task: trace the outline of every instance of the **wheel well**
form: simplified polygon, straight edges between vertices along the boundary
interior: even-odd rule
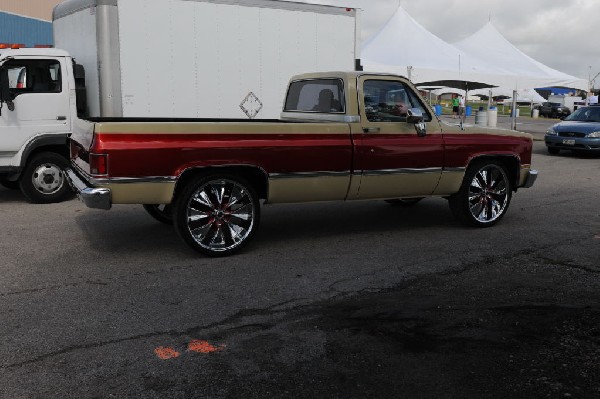
[[[508,174],[509,179],[512,183],[512,190],[516,191],[519,183],[520,175],[520,162],[518,158],[514,156],[506,155],[485,155],[472,159],[469,166],[475,162],[482,161],[494,161],[499,163],[504,166]]]
[[[36,155],[40,153],[46,152],[50,152],[59,154],[67,159],[69,159],[69,150],[67,146],[65,145],[50,145],[48,146],[38,147],[33,150],[33,151],[29,153],[28,158],[29,159]]]
[[[268,183],[268,179],[265,171],[257,167],[251,166],[224,166],[222,167],[206,167],[187,170],[178,178],[175,189],[174,195],[174,199],[178,197],[179,192],[192,180],[196,177],[213,173],[219,173],[228,174],[241,177],[247,181],[256,191],[260,199],[267,199]]]

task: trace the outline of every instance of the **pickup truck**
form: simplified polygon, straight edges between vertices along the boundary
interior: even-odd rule
[[[67,178],[82,201],[90,208],[110,209],[113,204],[143,204],[147,211],[158,220],[173,224],[180,237],[193,249],[210,256],[224,256],[239,250],[249,242],[258,228],[261,200],[268,204],[319,201],[340,201],[383,199],[407,205],[429,196],[447,198],[452,212],[458,219],[473,226],[486,227],[494,225],[506,214],[514,191],[534,185],[538,171],[531,169],[532,136],[525,133],[474,126],[448,125],[441,122],[407,79],[399,76],[356,72],[334,72],[298,75],[291,79],[280,120],[243,120],[120,119],[96,118],[76,120],[70,144],[72,167],[67,170]]]

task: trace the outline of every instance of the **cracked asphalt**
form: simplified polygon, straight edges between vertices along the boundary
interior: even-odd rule
[[[4,232],[0,245],[0,398],[554,398],[600,398],[600,201],[599,157],[566,154],[547,156],[542,142],[535,142],[534,167],[541,171],[535,187],[517,192],[503,221],[491,229],[470,229],[457,224],[443,199],[427,199],[412,208],[393,207],[381,201],[265,206],[256,240],[239,255],[221,259],[203,258],[187,248],[170,227],[154,221],[139,206],[118,206],[107,212],[88,209],[75,200],[53,205],[28,205],[19,193],[0,188],[0,218]]]

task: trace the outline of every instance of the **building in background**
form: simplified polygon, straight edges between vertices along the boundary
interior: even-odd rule
[[[15,44],[23,45],[27,47],[44,47],[53,45],[52,26],[51,22],[52,18],[52,9],[62,0],[0,0],[0,44],[14,45]]]

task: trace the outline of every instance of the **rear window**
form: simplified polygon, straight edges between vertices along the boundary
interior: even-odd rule
[[[345,108],[343,90],[343,83],[341,79],[314,79],[291,82],[285,104],[284,111],[289,112],[304,112],[327,113],[345,113]]]

